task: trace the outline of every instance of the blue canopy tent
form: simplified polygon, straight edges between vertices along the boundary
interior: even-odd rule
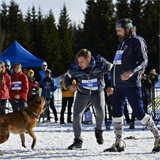
[[[11,63],[12,68],[14,64],[15,63],[20,63],[24,69],[24,67],[41,67],[41,65],[45,60],[38,58],[33,55],[24,48],[16,41],[14,41],[10,47],[0,55],[0,61],[4,61],[3,62],[7,59],[9,59]]]

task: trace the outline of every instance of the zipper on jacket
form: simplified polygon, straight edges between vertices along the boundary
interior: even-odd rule
[[[90,74],[94,67],[92,68],[91,69],[88,74],[86,72],[86,74],[88,78],[88,80],[90,80],[89,75]],[[91,95],[92,90],[90,89],[89,95]]]
[[[116,64],[114,65],[113,74],[113,84],[116,90],[116,88],[115,75],[116,65]],[[121,51],[125,42],[123,42],[121,47],[120,49]]]

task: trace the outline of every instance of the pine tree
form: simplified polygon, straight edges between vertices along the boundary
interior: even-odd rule
[[[32,41],[31,28],[32,28],[31,21],[31,15],[30,8],[28,8],[28,10],[25,16],[24,23],[26,27],[28,32],[27,35],[28,43],[25,45],[27,50],[32,53],[33,49],[34,41]]]
[[[92,52],[100,54],[104,57],[109,61],[112,61],[113,59],[114,54],[110,54],[113,53],[115,53],[116,49],[116,45],[117,39],[115,29],[116,20],[114,14],[114,6],[112,2],[113,1],[100,1],[94,2],[94,0],[89,0],[85,3],[87,3],[87,8],[85,16],[84,29],[83,28],[84,34],[83,33],[84,39],[84,46],[85,46]]]
[[[116,5],[116,11],[117,9],[116,14],[118,20],[124,18],[130,18],[130,11],[129,7],[128,0],[122,0],[124,1],[120,0],[117,0]]]
[[[42,54],[45,59],[48,63],[48,64],[52,71],[53,76],[58,76],[58,72],[59,73],[63,70],[62,65],[61,61],[60,63],[61,58],[60,51],[59,38],[58,31],[56,27],[55,20],[52,10],[51,11],[50,9],[49,14],[46,18],[44,22],[44,24],[42,32],[42,48],[43,54]]]
[[[144,10],[143,11],[142,24],[143,24],[142,28],[143,28],[142,34],[146,41],[147,41],[148,53],[149,63],[147,69],[148,73],[152,68],[155,68],[157,72],[159,70],[160,73],[159,63],[159,59],[156,57],[159,57],[159,30],[158,26],[159,26],[160,13],[159,9],[160,5],[160,2],[158,1],[151,0],[147,0],[145,6]]]
[[[24,28],[23,23],[23,16],[20,10],[18,5],[17,4],[17,3],[12,0],[11,0],[10,5],[7,7],[9,7],[8,14],[8,20],[9,26],[8,26],[11,37],[10,38],[10,45],[12,44],[14,40],[20,41],[20,42],[22,41],[21,37],[23,36],[22,33],[23,35],[22,30],[24,29],[23,26]]]
[[[137,30],[137,34],[141,34],[141,33],[143,29],[142,16],[142,12],[144,8],[145,1],[143,0],[138,0],[140,1],[135,0],[131,0],[130,3],[131,14],[131,18],[133,22],[133,25],[136,26]]]
[[[72,28],[70,22],[69,15],[67,14],[67,10],[65,5],[64,4],[62,11],[61,9],[59,20],[58,26],[59,38],[60,48],[60,52],[62,59],[61,57],[61,62],[63,66],[63,71],[66,71],[68,68],[74,57],[73,50],[73,45]]]
[[[8,11],[7,6],[5,2],[2,2],[2,6],[1,4],[2,8],[0,14],[0,36],[1,34],[0,39],[0,53],[4,52],[7,47],[8,47],[10,43],[9,44],[10,40],[10,35],[8,27],[9,26],[8,21]]]
[[[33,47],[31,51],[31,53],[38,57],[38,48],[37,50],[38,46],[37,44],[38,38],[38,33],[39,35],[38,28],[39,30],[38,25],[38,19],[37,21],[38,14],[37,16],[36,11],[34,5],[31,10],[31,24],[30,28],[31,40]]]

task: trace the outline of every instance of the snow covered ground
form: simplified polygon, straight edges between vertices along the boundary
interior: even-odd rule
[[[21,159],[26,160],[33,160],[31,159],[38,160],[44,159],[55,160],[105,160],[145,160],[147,159],[152,160],[160,160],[160,153],[155,154],[151,152],[154,144],[154,139],[150,131],[149,132],[146,128],[143,132],[143,127],[138,120],[136,123],[136,128],[132,130],[128,129],[129,125],[126,124],[124,130],[123,137],[133,136],[137,138],[143,138],[147,137],[148,139],[129,140],[125,140],[126,148],[124,152],[118,153],[111,153],[103,152],[103,150],[111,146],[115,141],[113,130],[113,125],[110,131],[105,130],[105,125],[103,128],[104,130],[103,135],[105,141],[103,145],[98,145],[94,133],[95,122],[91,125],[87,125],[83,124],[82,135],[83,140],[83,144],[82,149],[67,150],[67,148],[73,141],[74,136],[73,135],[72,124],[67,124],[61,125],[58,123],[54,123],[54,119],[49,123],[40,123],[34,128],[34,132],[37,138],[37,143],[33,151],[31,148],[32,138],[27,134],[25,134],[26,140],[26,144],[27,148],[22,148],[20,140],[19,135],[11,134],[8,141],[0,145],[0,150],[4,155],[0,159],[12,160],[17,160]]]

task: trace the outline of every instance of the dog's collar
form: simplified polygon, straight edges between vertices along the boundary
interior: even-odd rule
[[[39,118],[40,113],[32,108],[24,107],[26,108],[23,108],[27,110],[31,112],[30,113],[32,113],[38,120]],[[30,111],[32,110],[33,112]]]

